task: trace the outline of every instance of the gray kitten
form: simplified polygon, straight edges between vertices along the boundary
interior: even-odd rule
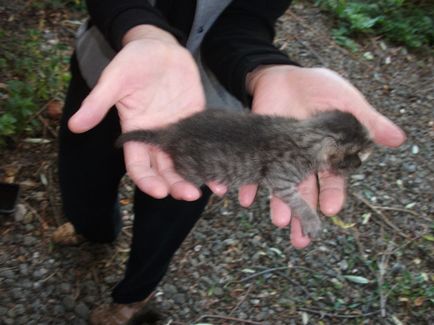
[[[252,114],[245,112],[233,112],[224,110],[208,109],[161,129],[149,130],[138,130],[125,133],[117,141],[118,147],[129,141],[138,141],[156,145],[169,154],[173,161],[177,172],[187,180],[198,186],[210,181],[216,181],[222,184],[237,187],[241,185],[255,183],[264,185],[271,189],[272,193],[290,206],[294,214],[300,219],[304,234],[313,238],[320,231],[321,223],[316,212],[302,199],[297,190],[297,185],[311,173],[326,170],[341,175],[360,166],[365,154],[369,152],[373,144],[366,130],[352,114],[343,112],[337,110],[319,113],[308,119],[300,120],[282,117]]]

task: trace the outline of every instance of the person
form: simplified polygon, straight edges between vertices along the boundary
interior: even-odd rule
[[[57,242],[69,244],[85,239],[94,242],[111,242],[118,236],[121,226],[118,199],[118,185],[126,171],[137,187],[134,196],[134,219],[132,243],[124,277],[112,291],[113,304],[97,307],[91,314],[91,324],[123,324],[142,308],[167,270],[172,257],[200,216],[212,192],[222,196],[227,190],[224,184],[211,183],[199,189],[181,178],[174,170],[170,157],[156,148],[140,143],[126,143],[123,151],[114,147],[114,140],[123,132],[139,128],[143,129],[161,127],[209,107],[240,109],[247,107],[255,114],[275,114],[303,119],[319,110],[338,109],[351,112],[365,125],[376,142],[386,146],[399,146],[405,139],[405,135],[396,125],[376,111],[356,88],[336,73],[327,69],[301,67],[273,46],[274,24],[290,5],[289,0],[223,0],[219,1],[169,0],[147,1],[143,0],[105,1],[87,0],[90,19],[79,33],[71,64],[72,77],[66,98],[59,136],[59,176],[64,212],[69,222],[56,231]],[[324,214],[333,215],[341,209],[344,201],[344,179],[326,172],[310,177],[300,185],[300,193],[313,206],[319,205]],[[290,208],[274,196],[270,203],[272,223],[281,228],[291,224],[291,245],[301,248],[309,244],[310,239],[304,236],[297,218],[291,218]],[[239,203],[247,208],[254,201],[257,184],[247,184],[239,189]]]

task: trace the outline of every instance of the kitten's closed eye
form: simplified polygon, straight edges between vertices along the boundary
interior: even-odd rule
[[[360,167],[361,163],[362,163],[360,159],[357,154],[353,154],[351,155],[346,155],[343,159],[343,160],[338,163],[337,167],[342,170],[351,169]]]

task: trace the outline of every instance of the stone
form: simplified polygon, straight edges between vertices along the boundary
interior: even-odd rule
[[[89,315],[89,308],[82,302],[81,302],[77,304],[74,310],[77,315],[81,318],[83,319],[87,319]]]
[[[63,305],[67,311],[70,311],[74,309],[75,305],[75,301],[73,297],[69,295],[68,295],[64,297],[62,303],[63,301]]]

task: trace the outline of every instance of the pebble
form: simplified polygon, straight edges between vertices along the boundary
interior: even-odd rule
[[[25,205],[23,204],[17,204],[16,209],[14,214],[14,218],[16,222],[22,222],[24,219],[25,214],[27,213],[27,209]]]
[[[213,294],[218,297],[225,295],[224,294],[224,292],[222,288],[218,287],[216,287],[215,289],[214,287]]]
[[[70,311],[74,309],[75,305],[75,301],[73,297],[69,295],[68,295],[64,297],[62,303],[63,301],[63,305],[67,311]]]
[[[163,288],[164,292],[169,295],[172,295],[177,293],[177,288],[173,285],[169,284],[165,284]]]
[[[84,319],[87,319],[89,314],[89,308],[82,302],[81,302],[77,304],[74,310],[76,314],[80,317]]]
[[[113,275],[109,275],[104,278],[104,281],[108,284],[114,284],[118,282],[118,277]]]
[[[59,287],[60,291],[64,293],[67,293],[71,291],[71,284],[67,283],[61,283]]]
[[[16,276],[13,270],[10,269],[6,269],[0,272],[0,277],[2,277],[8,279],[15,279]]]
[[[173,296],[173,299],[176,304],[178,304],[182,305],[186,303],[186,296],[184,294],[178,293]]]
[[[26,246],[33,246],[37,241],[37,239],[35,237],[31,236],[25,236],[23,239],[23,244]]]

